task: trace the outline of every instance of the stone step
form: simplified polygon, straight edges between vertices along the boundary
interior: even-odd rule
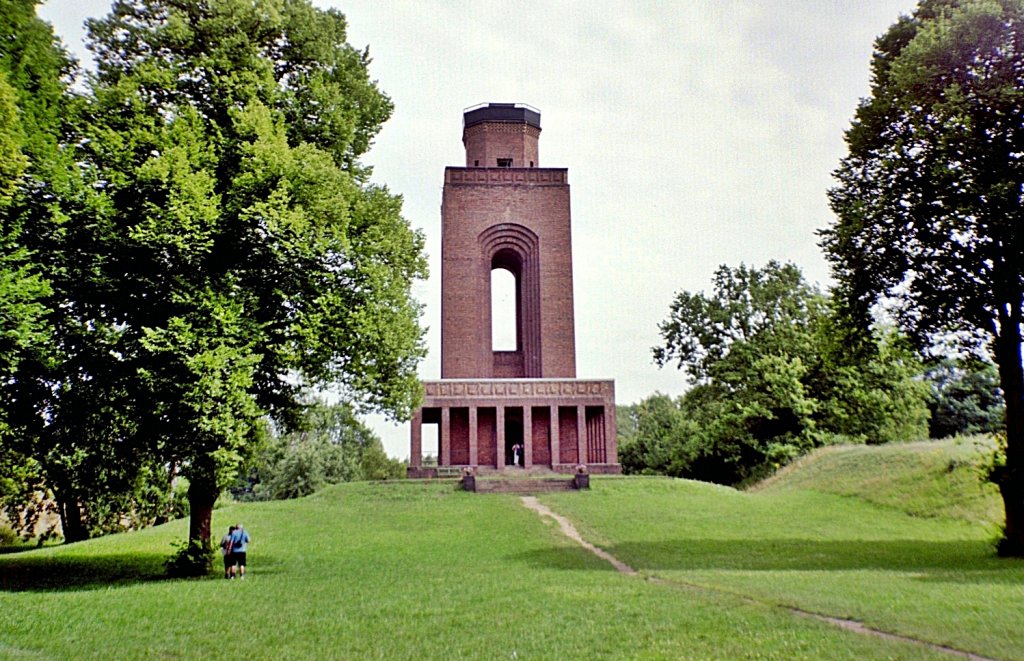
[[[477,479],[476,488],[477,493],[512,493],[525,494],[575,490],[572,478],[524,479],[506,478],[508,479]]]
[[[535,466],[528,468],[512,466],[505,466],[500,468],[496,468],[492,466],[478,466],[473,470],[479,477],[510,479],[526,479],[550,477],[558,477],[566,475],[566,473],[560,473],[553,470],[547,466]]]

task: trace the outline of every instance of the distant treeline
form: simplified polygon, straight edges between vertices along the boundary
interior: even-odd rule
[[[762,268],[721,266],[716,273],[711,294],[680,292],[672,303],[668,318],[660,325],[662,344],[652,349],[657,364],[678,366],[692,387],[678,399],[657,393],[638,403],[617,408],[620,460],[626,473],[657,473],[734,485],[764,476],[813,448],[834,443],[882,443],[999,430],[1004,420],[996,372],[993,365],[975,360],[922,359],[894,327],[878,321],[867,334],[846,324],[831,295],[806,282],[796,265],[771,262]]]

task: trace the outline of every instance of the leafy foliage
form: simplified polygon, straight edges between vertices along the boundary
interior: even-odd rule
[[[839,440],[878,443],[922,437],[927,416],[924,386],[914,378],[922,371],[919,362],[894,332],[882,328],[851,349],[842,325],[832,310],[830,298],[805,282],[797,266],[770,262],[764,268],[721,266],[715,274],[713,294],[681,292],[672,304],[669,317],[660,327],[664,344],[653,349],[656,362],[663,365],[673,362],[687,373],[693,388],[675,402],[658,394],[627,410],[630,435],[621,440],[623,467],[629,472],[656,472],[726,483],[748,480],[783,465],[812,448]]]
[[[998,377],[995,367],[988,362],[966,361],[956,361],[944,358],[926,371],[926,378],[932,389],[928,404],[931,414],[929,425],[930,438],[944,438],[949,436],[999,432],[1004,429],[1004,408],[998,384]]]
[[[1021,358],[1021,336],[1024,317],[1024,203],[1024,136],[1020,122],[1024,109],[1024,3],[1019,0],[923,0],[912,16],[904,17],[876,42],[871,97],[863,101],[846,136],[849,153],[835,173],[838,184],[829,194],[839,222],[822,233],[822,244],[832,264],[848,316],[865,326],[873,303],[882,299],[891,305],[900,324],[917,344],[952,343],[979,354],[986,350],[996,364],[1006,403],[1007,466],[1001,487],[1006,507],[1008,544],[1024,554],[1024,376]]]
[[[209,513],[220,489],[228,485],[259,443],[265,413],[289,426],[296,421],[304,387],[336,385],[360,408],[407,416],[420,392],[414,368],[422,352],[417,306],[408,295],[411,279],[425,274],[421,239],[400,216],[400,199],[368,181],[369,170],[358,162],[391,110],[391,103],[367,77],[368,56],[345,44],[345,20],[336,10],[320,11],[304,0],[219,0],[208,3],[123,0],[103,19],[89,21],[90,42],[100,69],[90,85],[88,135],[82,153],[102,194],[101,217],[112,229],[107,274],[128,273],[132,278],[109,278],[111,314],[125,328],[116,345],[134,374],[130,386],[139,409],[137,436],[156,457],[177,465],[189,480],[193,537],[209,539]]]
[[[64,320],[73,319],[72,325],[83,323],[62,287],[73,279],[87,289],[88,278],[75,279],[68,268],[82,248],[65,228],[66,217],[57,198],[71,198],[74,185],[71,163],[60,148],[68,134],[67,124],[74,116],[74,99],[66,87],[73,64],[57,43],[49,26],[36,18],[34,0],[1,0],[0,5],[0,114],[5,116],[0,128],[0,159],[5,162],[0,175],[0,310],[0,387],[0,476],[0,503],[19,533],[33,529],[49,497],[42,480],[52,467],[53,438],[42,438],[39,432],[49,421],[55,429],[63,423],[61,413],[52,405],[53,394],[69,389],[69,382],[41,376],[54,373],[67,348]]]
[[[656,393],[636,404],[617,407],[617,415],[619,450],[619,458],[625,474],[658,474],[683,475],[693,460],[693,449],[684,445],[700,435],[695,422],[685,417],[679,404],[667,395]]]
[[[0,383],[8,382],[19,362],[30,352],[47,341],[47,330],[42,320],[47,310],[43,300],[50,290],[30,252],[24,245],[24,219],[22,211],[28,189],[39,176],[41,167],[35,164],[44,150],[36,133],[42,128],[44,133],[53,130],[54,117],[46,117],[47,102],[52,101],[49,94],[59,82],[62,62],[48,30],[34,15],[34,2],[23,0],[1,0],[0,8],[0,35],[5,36],[0,45],[0,311]],[[10,402],[0,397],[0,436],[4,435],[9,424],[7,412]]]
[[[251,493],[255,499],[285,499],[302,497],[313,493],[328,485],[357,480],[399,478],[404,476],[404,465],[388,458],[378,437],[355,416],[351,406],[344,404],[327,404],[319,401],[311,404],[302,417],[300,430],[273,434],[265,448],[255,459],[254,482]],[[246,498],[246,489],[239,494]]]
[[[192,539],[209,540],[209,514],[219,493],[263,442],[266,415],[288,428],[298,420],[307,390],[324,386],[340,389],[356,408],[406,416],[420,396],[415,367],[423,353],[418,305],[410,296],[411,279],[425,275],[422,239],[401,216],[401,199],[370,180],[370,169],[359,162],[393,107],[368,76],[369,56],[345,43],[345,19],[338,11],[318,11],[307,0],[117,1],[106,18],[89,21],[89,43],[99,67],[80,95],[68,87],[73,65],[35,14],[33,0],[0,0],[0,116],[7,118],[0,129],[0,302],[5,310],[0,331],[0,469],[5,506],[51,493],[68,541],[168,517],[180,509],[170,494],[174,477],[187,477]]]
[[[179,578],[193,578],[206,576],[211,573],[215,553],[211,546],[203,543],[199,540],[190,539],[173,545],[176,551],[165,562],[166,571],[169,576]]]

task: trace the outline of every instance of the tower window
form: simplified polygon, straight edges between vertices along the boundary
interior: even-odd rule
[[[512,158],[497,158],[497,167],[507,168],[511,168],[513,160]]]
[[[477,167],[479,166],[479,160],[475,160],[474,162],[474,166]]]
[[[505,268],[498,267],[492,269],[491,274],[492,345],[492,351],[518,351],[518,282],[515,274]]]

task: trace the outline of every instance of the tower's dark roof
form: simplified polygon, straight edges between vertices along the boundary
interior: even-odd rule
[[[488,103],[469,108],[464,111],[464,129],[483,122],[522,122],[540,129],[540,111],[525,104],[503,103]]]

